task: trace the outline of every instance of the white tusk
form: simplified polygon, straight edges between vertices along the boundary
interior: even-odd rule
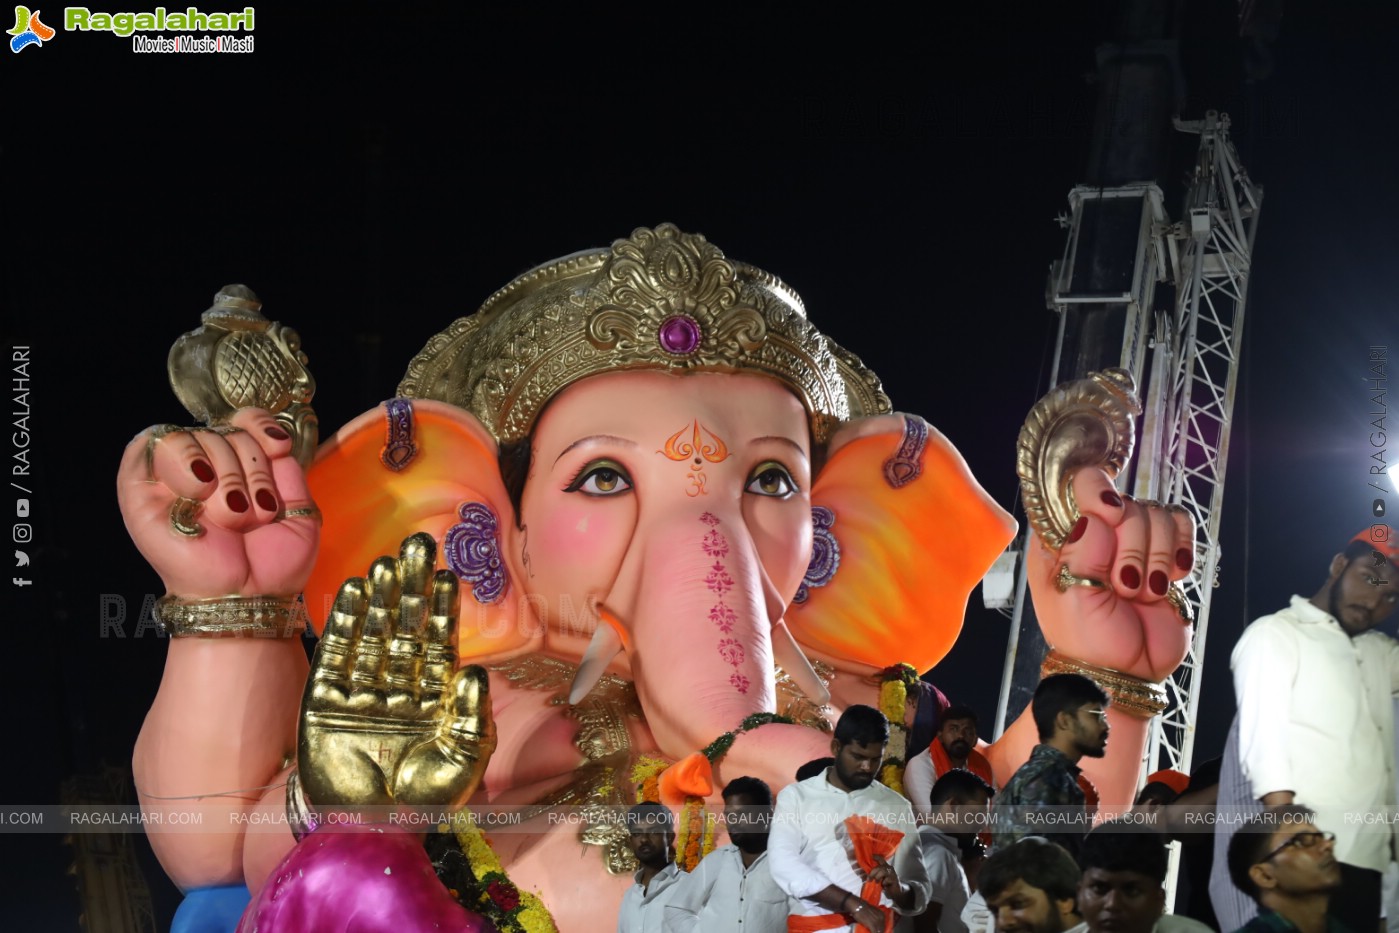
[[[576,704],[586,697],[602,676],[611,662],[624,647],[622,639],[617,629],[605,619],[599,619],[593,636],[581,660],[570,689],[568,700],[570,704]]]
[[[809,700],[819,706],[823,706],[830,702],[829,690],[823,684],[783,620],[779,618],[772,629],[772,644],[774,661],[788,674],[799,689],[806,695]]]

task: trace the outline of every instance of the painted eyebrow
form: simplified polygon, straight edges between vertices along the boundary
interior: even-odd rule
[[[555,464],[571,451],[582,445],[596,443],[608,443],[617,444],[631,448],[639,447],[635,442],[618,436],[604,434],[587,436],[577,440],[564,449],[556,459]]]
[[[754,438],[750,440],[749,444],[755,444],[763,442],[777,442],[786,445],[792,449],[806,461],[808,458],[807,453],[798,443],[787,437],[771,435]]]

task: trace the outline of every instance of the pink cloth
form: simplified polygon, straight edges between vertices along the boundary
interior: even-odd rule
[[[408,930],[438,930],[453,933],[493,933],[493,925],[459,905],[437,878],[418,837],[390,826],[324,827],[303,839],[276,868],[257,897],[244,912],[237,933],[397,933]]]

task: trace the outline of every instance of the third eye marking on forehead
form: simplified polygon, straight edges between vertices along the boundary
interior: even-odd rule
[[[670,436],[664,443],[663,448],[657,452],[674,461],[684,461],[693,457],[697,462],[701,459],[713,463],[723,462],[729,455],[728,446],[718,435],[702,425],[696,419]],[[691,436],[687,439],[683,438],[687,433]]]
[[[635,442],[619,436],[602,434],[586,436],[575,441],[565,448],[555,460],[555,464],[571,451],[583,445],[597,443],[610,443],[632,448],[639,447]]]
[[[690,484],[685,495],[692,497],[709,494],[706,488],[706,477],[703,472],[704,462],[721,463],[729,457],[728,447],[719,436],[702,425],[695,419],[690,426],[683,427],[668,438],[661,449],[656,452],[675,462],[690,461],[690,469],[685,475]],[[691,437],[683,439],[688,432]]]

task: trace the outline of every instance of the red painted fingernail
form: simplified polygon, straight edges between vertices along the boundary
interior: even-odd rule
[[[1139,587],[1141,582],[1140,572],[1133,565],[1125,565],[1120,572],[1120,578],[1124,586],[1130,589],[1135,589]]]
[[[286,440],[290,436],[287,432],[276,426],[269,426],[264,429],[265,434],[276,440]]]
[[[198,459],[191,463],[191,471],[200,482],[211,482],[215,477],[215,473],[211,465],[206,460]]]
[[[1159,596],[1164,596],[1167,590],[1169,581],[1165,573],[1158,570],[1151,573],[1149,577],[1149,585],[1152,592]]]
[[[266,489],[260,489],[255,494],[255,499],[259,507],[266,511],[276,511],[277,506],[275,497]]]
[[[233,512],[238,513],[246,512],[249,507],[248,501],[242,492],[235,490],[228,493],[226,497],[226,502],[228,506]]]
[[[1177,551],[1175,558],[1177,566],[1183,570],[1189,570],[1193,563],[1194,553],[1189,549],[1182,548]]]
[[[1110,491],[1106,491],[1101,494],[1101,500],[1106,504],[1113,507],[1120,507],[1124,504],[1120,496]]]
[[[1086,530],[1087,524],[1087,516],[1081,516],[1074,525],[1066,539],[1066,543],[1073,543],[1080,539]]]

